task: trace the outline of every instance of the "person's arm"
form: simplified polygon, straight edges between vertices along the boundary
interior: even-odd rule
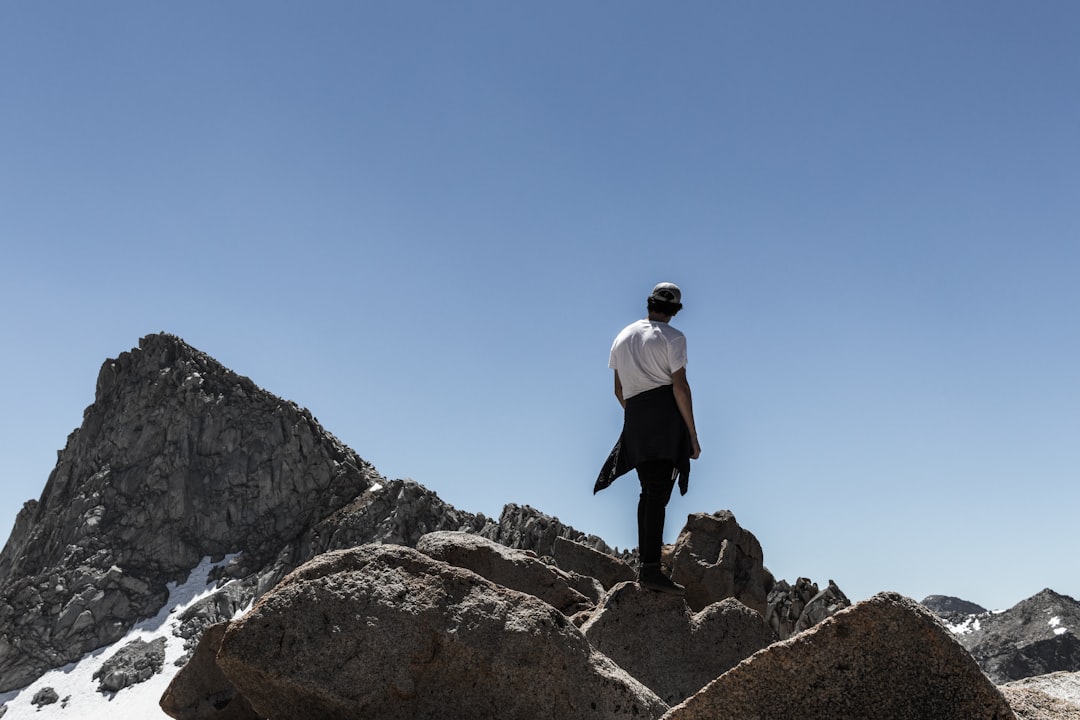
[[[691,445],[691,458],[696,459],[700,456],[701,450],[694,421],[691,390],[686,375],[685,367],[673,373],[672,378],[676,403],[680,413],[690,433]]]
[[[617,399],[621,406],[625,409],[625,400],[623,396],[623,390],[617,369],[614,369],[614,392]]]

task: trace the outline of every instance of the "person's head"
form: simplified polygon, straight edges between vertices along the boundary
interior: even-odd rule
[[[682,308],[680,287],[671,282],[661,282],[655,286],[647,300],[647,308],[649,312],[674,317]]]

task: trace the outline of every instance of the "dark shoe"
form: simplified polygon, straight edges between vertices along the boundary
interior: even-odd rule
[[[659,564],[655,564],[649,563],[642,566],[639,572],[638,582],[641,586],[654,591],[675,595],[684,595],[686,591],[684,587],[674,582],[661,571]]]

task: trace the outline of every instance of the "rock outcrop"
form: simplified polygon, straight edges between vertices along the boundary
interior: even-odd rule
[[[368,545],[321,555],[289,575],[248,614],[228,627],[218,657],[218,664],[260,716],[273,720],[299,717],[338,718],[377,717],[386,720],[408,720],[425,717],[543,717],[576,718],[658,717],[668,707],[653,693],[595,649],[563,614],[536,598],[492,583],[468,570],[437,561],[411,548],[387,545]]]
[[[896,720],[1009,720],[1015,716],[999,690],[983,675],[978,666],[932,614],[913,601],[893,593],[882,593],[840,612],[807,631],[762,650],[723,675],[665,715],[663,720],[712,720],[720,718],[831,720],[838,718],[888,718]]]
[[[777,581],[765,566],[761,544],[753,534],[740,526],[732,513],[726,510],[710,513],[692,513],[673,546],[664,550],[672,571],[672,579],[686,587],[686,602],[692,609],[699,610],[726,598],[733,597],[762,615],[779,639],[783,639],[812,626],[851,604],[839,587],[831,580],[825,590],[819,591],[817,585],[807,578],[799,578],[793,587],[783,580]]]
[[[608,592],[582,630],[589,642],[650,688],[669,705],[678,704],[695,693],[712,680],[776,639],[759,614],[732,598],[710,605],[698,613],[692,613],[681,597],[652,592],[635,583],[625,582]]]
[[[416,549],[437,560],[470,570],[495,583],[536,597],[568,616],[593,607],[589,597],[574,589],[574,579],[566,572],[542,562],[530,551],[512,549],[488,539],[470,533],[442,531],[423,535],[416,544]]]
[[[40,709],[45,706],[54,704],[60,701],[59,695],[52,687],[45,687],[37,692],[32,699],[31,703]]]
[[[850,601],[834,582],[830,579],[827,589],[819,591],[817,584],[806,578],[799,578],[793,587],[783,580],[778,581],[768,595],[768,606],[765,619],[779,639],[786,639],[792,635],[815,625],[826,618],[851,605]]]
[[[733,597],[762,615],[766,616],[768,594],[774,583],[772,576],[764,566],[762,546],[754,535],[740,526],[730,511],[720,511],[712,514],[700,513],[690,514],[671,551],[672,579],[686,587],[686,602],[695,612],[725,598]]]
[[[959,641],[976,659],[990,678],[999,684],[1028,677],[1063,671],[1069,672],[1080,671],[1080,603],[1068,596],[1046,589],[1006,611],[979,616],[977,626],[973,624],[957,635]]]
[[[182,579],[202,558],[241,551],[256,567],[270,558],[282,545],[372,483],[375,470],[319,426],[311,414],[264,391],[173,336],[157,335],[143,338],[139,348],[104,363],[99,375],[95,401],[85,412],[82,426],[70,436],[39,501],[26,503],[0,559],[0,691],[20,687],[52,667],[67,663],[122,636],[137,619],[154,616],[167,597],[166,583]]]
[[[165,657],[165,638],[158,638],[149,642],[139,639],[133,640],[118,651],[94,674],[93,679],[99,680],[98,691],[105,693],[115,693],[125,688],[143,681],[162,671]]]

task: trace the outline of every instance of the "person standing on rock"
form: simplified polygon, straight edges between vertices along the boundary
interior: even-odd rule
[[[651,589],[674,594],[682,594],[685,589],[663,574],[660,561],[666,507],[677,479],[681,495],[687,492],[691,459],[698,458],[701,451],[694,420],[691,392],[686,375],[687,354],[685,335],[668,323],[682,309],[680,288],[673,283],[663,282],[656,285],[647,300],[648,317],[627,326],[616,336],[610,352],[609,366],[614,372],[614,392],[625,413],[622,432],[596,480],[594,494],[610,485],[615,479],[631,470],[636,470],[641,488],[637,511],[640,568],[639,583]]]

